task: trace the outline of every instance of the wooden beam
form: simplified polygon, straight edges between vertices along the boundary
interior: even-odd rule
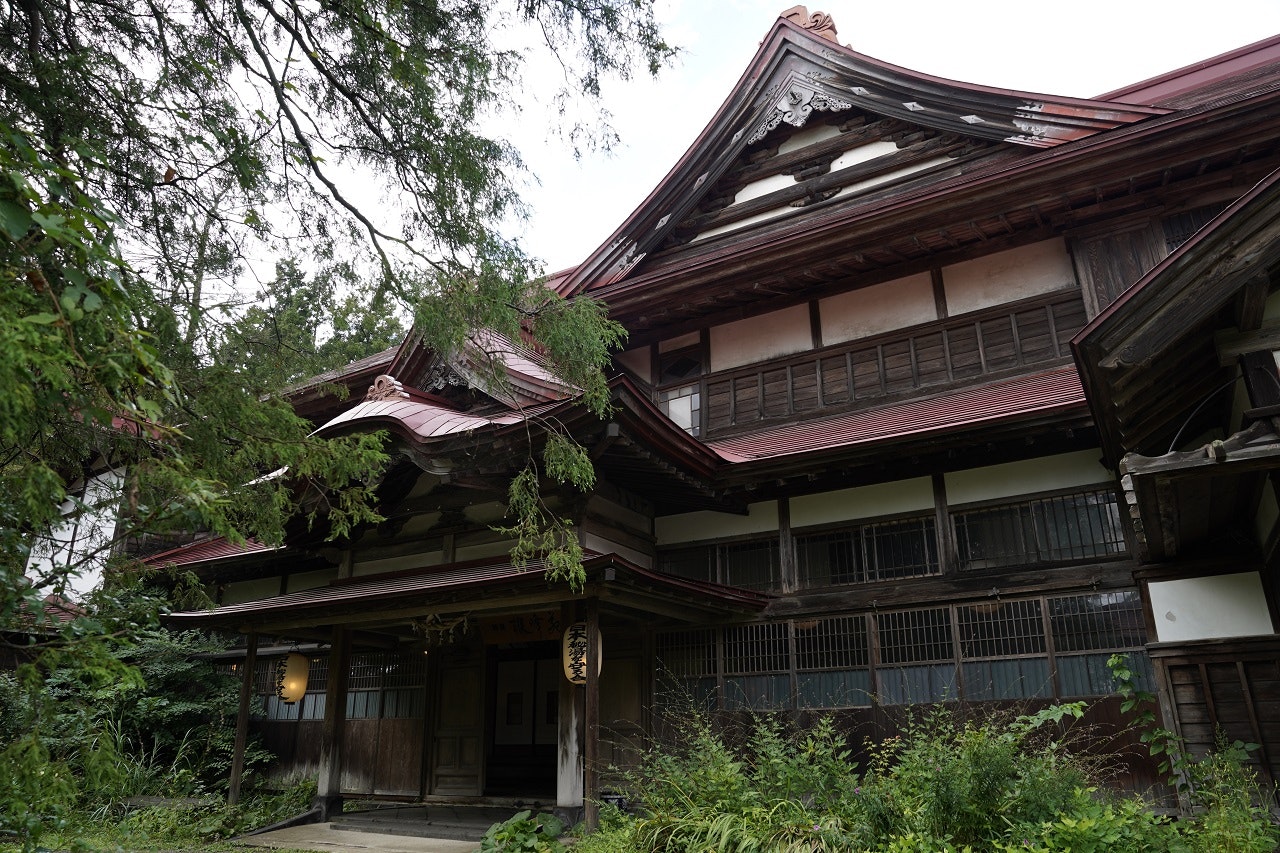
[[[1232,366],[1239,356],[1255,351],[1280,349],[1280,320],[1273,320],[1262,324],[1257,329],[1245,330],[1233,328],[1217,332],[1214,336],[1214,342],[1220,366]]]
[[[234,746],[227,801],[229,805],[235,805],[239,802],[247,742],[249,718],[258,645],[258,637],[256,633],[250,633],[247,638],[246,653],[240,687]]]

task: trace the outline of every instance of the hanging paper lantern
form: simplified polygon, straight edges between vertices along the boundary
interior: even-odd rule
[[[562,661],[564,673],[567,680],[576,685],[586,684],[587,629],[585,621],[569,625],[565,631],[562,643]],[[603,654],[602,644],[597,637],[597,676],[601,670]]]
[[[310,660],[305,656],[297,652],[293,652],[280,659],[276,666],[275,679],[276,695],[286,704],[293,704],[299,701],[306,693],[310,666]]]

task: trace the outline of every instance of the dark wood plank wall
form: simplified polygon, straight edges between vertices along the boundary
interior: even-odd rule
[[[914,327],[910,334],[892,333],[825,348],[787,359],[712,374],[705,378],[708,436],[757,423],[815,413],[832,414],[872,401],[909,396],[922,390],[1037,365],[1049,366],[1069,358],[1069,339],[1085,324],[1085,310],[1079,291],[1069,289],[991,310]]]
[[[1150,651],[1158,675],[1168,695],[1174,719],[1174,728],[1194,755],[1202,755],[1213,749],[1219,731],[1230,741],[1238,740],[1259,745],[1248,760],[1266,784],[1274,785],[1280,778],[1280,727],[1275,723],[1280,717],[1280,635],[1182,646],[1156,646]]]

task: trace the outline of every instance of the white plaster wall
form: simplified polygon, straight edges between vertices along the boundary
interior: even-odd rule
[[[821,141],[839,136],[841,132],[837,126],[823,122],[810,124],[794,133],[778,145],[778,154],[784,154],[801,149]]]
[[[107,469],[87,477],[83,494],[78,500],[65,500],[59,509],[67,521],[33,536],[26,566],[28,572],[35,577],[56,571],[67,573],[71,590],[82,596],[100,585],[102,568],[109,557],[116,530],[123,493],[124,471]]]
[[[718,371],[812,349],[813,343],[807,304],[802,304],[778,311],[714,327],[710,331],[711,371]]]
[[[654,381],[651,370],[652,365],[649,346],[635,349],[614,354],[614,358],[617,363],[646,382],[652,383]]]
[[[1008,250],[943,268],[942,273],[949,314],[957,315],[1057,290],[1077,286],[1070,257],[1062,237]]]
[[[740,230],[759,223],[788,215],[793,215],[804,209],[783,205],[743,219],[714,227],[698,233],[691,242],[698,242],[720,235]]]
[[[1219,576],[1150,583],[1148,588],[1159,642],[1179,642],[1218,638],[1269,635],[1274,633],[1260,576],[1257,572],[1245,572]]]
[[[224,590],[221,601],[222,604],[235,604],[274,597],[279,595],[280,585],[280,579],[277,575],[272,577],[229,583]]]
[[[895,142],[876,141],[855,147],[846,151],[833,161],[830,168],[831,172],[835,172],[853,165],[869,161],[878,157],[894,154],[899,150]]]
[[[1280,289],[1269,295],[1264,306],[1264,320],[1272,320],[1280,318]]]
[[[657,541],[658,546],[772,531],[776,531],[778,527],[778,517],[777,502],[768,501],[749,505],[747,516],[704,511],[655,518]]]
[[[890,515],[928,509],[934,507],[931,478],[922,477],[908,480],[865,486],[792,498],[790,502],[790,518],[792,529],[842,521]]]
[[[1277,501],[1274,487],[1268,479],[1264,484],[1258,509],[1254,521],[1258,543],[1265,545],[1273,530],[1277,521],[1280,517],[1280,505]]]
[[[1116,477],[1100,463],[1100,449],[1076,452],[947,473],[945,479],[948,505],[953,505],[996,499],[1058,489],[1114,483]]]
[[[880,185],[894,182],[905,178],[915,173],[931,169],[937,166],[951,163],[948,157],[938,157],[927,160],[893,171],[885,173],[850,184],[845,185],[835,197],[847,196],[861,193]]]
[[[850,291],[820,300],[819,309],[823,345],[829,345],[929,322],[938,319],[930,273],[923,273]]]
[[[337,577],[337,569],[325,569],[308,572],[290,574],[287,579],[287,589],[290,593],[324,586]]]
[[[643,568],[653,568],[653,561],[651,556],[592,533],[584,533],[583,540],[583,546],[587,549],[606,554],[615,554]]]
[[[696,345],[700,342],[700,334],[695,331],[660,341],[658,346],[660,354]]]
[[[353,564],[352,576],[363,576],[430,566],[440,565],[442,561],[442,553],[438,551],[432,551],[397,557],[369,560],[356,560]]]
[[[499,541],[456,548],[456,560],[461,561],[476,559],[499,557],[508,558],[514,543],[510,541]]]
[[[796,184],[795,178],[788,174],[775,174],[749,183],[744,186],[736,193],[732,204],[740,204]]]

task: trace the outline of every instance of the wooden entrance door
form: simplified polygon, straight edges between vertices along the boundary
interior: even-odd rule
[[[482,665],[478,662],[445,664],[442,670],[437,694],[436,723],[432,750],[431,793],[447,795],[481,795],[483,787],[483,742],[484,698]]]

